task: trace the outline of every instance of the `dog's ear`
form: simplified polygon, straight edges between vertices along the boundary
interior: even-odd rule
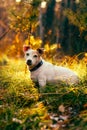
[[[39,54],[43,54],[44,52],[44,48],[38,48],[37,50]]]
[[[25,52],[31,48],[29,45],[23,45],[23,51]]]

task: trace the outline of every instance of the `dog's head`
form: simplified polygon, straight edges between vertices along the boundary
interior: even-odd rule
[[[25,57],[27,65],[31,67],[34,66],[36,66],[41,60],[41,55],[43,54],[43,50],[44,49],[40,48],[36,50],[34,50],[29,46],[25,46],[27,45],[23,46],[23,50],[25,54]]]

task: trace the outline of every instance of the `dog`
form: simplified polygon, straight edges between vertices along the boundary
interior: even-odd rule
[[[50,63],[46,61],[42,58],[43,50],[39,48],[40,49],[34,50],[29,46],[24,46],[23,49],[25,55],[26,63],[28,66],[30,71],[31,77],[31,78],[33,81],[37,81],[40,87],[44,87],[47,83],[61,83],[59,82],[64,83],[70,85],[77,84],[79,83],[79,79],[77,75],[71,70],[67,68],[61,66],[57,66]]]

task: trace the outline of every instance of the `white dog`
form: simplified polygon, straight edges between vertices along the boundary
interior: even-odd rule
[[[59,66],[57,66],[45,61],[45,60],[42,59],[41,54],[44,52],[40,49],[34,50],[32,49],[28,46],[24,46],[23,50],[24,50],[26,62],[29,67],[29,69],[31,73],[31,78],[33,81],[37,81],[39,84],[39,86],[43,86],[42,87],[46,85],[48,83],[54,83],[63,82],[70,85],[77,84],[79,83],[79,79],[77,75],[71,70],[67,68]]]

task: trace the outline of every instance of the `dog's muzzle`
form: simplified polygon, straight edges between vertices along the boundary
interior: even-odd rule
[[[28,65],[32,65],[32,60],[27,60],[26,64]]]

